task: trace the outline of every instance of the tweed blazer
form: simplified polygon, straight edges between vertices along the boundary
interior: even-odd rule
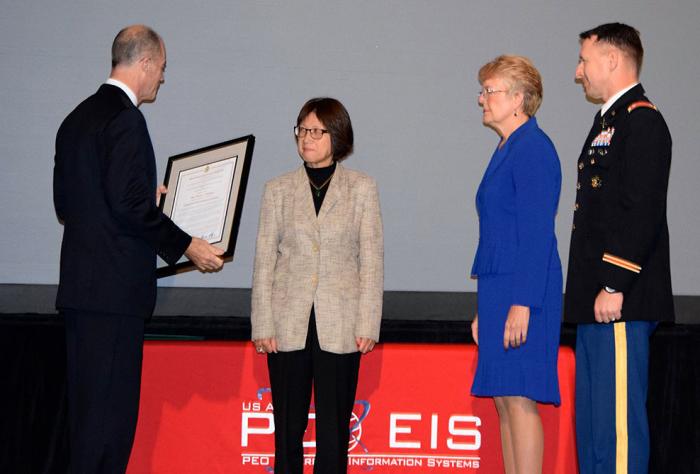
[[[356,336],[379,340],[383,293],[383,231],[377,187],[373,179],[359,172],[347,169],[338,163],[317,217],[307,175],[303,166],[266,183],[260,214],[253,279],[251,323],[253,340],[274,337],[281,352],[304,349],[312,305],[314,306],[319,343],[323,350],[339,354],[357,352]]]

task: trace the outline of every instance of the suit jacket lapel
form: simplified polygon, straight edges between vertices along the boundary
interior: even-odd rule
[[[106,94],[113,94],[119,97],[120,99],[127,108],[132,108],[136,107],[131,101],[127,94],[120,88],[114,85],[110,84],[102,84],[98,90]]]
[[[318,215],[318,222],[322,223],[328,214],[333,208],[344,192],[346,184],[344,171],[341,164],[337,163],[333,178],[331,180]]]
[[[302,165],[298,170],[295,176],[294,203],[295,215],[297,222],[303,223],[311,227],[314,231],[318,231],[318,221],[315,210],[306,171]]]

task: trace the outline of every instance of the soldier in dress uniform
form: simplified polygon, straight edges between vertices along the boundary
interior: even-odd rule
[[[576,364],[576,425],[580,473],[647,473],[649,454],[649,431],[646,410],[649,338],[659,321],[674,321],[666,205],[671,156],[671,137],[663,117],[656,106],[646,97],[638,79],[643,57],[643,50],[638,31],[627,25],[611,22],[580,34],[580,54],[576,74],[589,100],[603,104],[587,137],[577,163],[578,175],[565,302],[565,321],[577,323]]]

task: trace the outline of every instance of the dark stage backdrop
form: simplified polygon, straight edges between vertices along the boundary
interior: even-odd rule
[[[158,299],[154,314],[156,318],[164,316],[179,316],[200,317],[207,316],[248,318],[250,314],[250,288],[195,288],[161,287],[158,292]],[[384,295],[383,320],[435,321],[465,321],[473,319],[476,309],[476,294],[471,292],[385,291]],[[44,314],[55,313],[54,304],[57,286],[53,285],[15,285],[0,285],[0,314],[21,314],[25,313]],[[680,324],[700,324],[700,296],[675,296],[676,322]]]

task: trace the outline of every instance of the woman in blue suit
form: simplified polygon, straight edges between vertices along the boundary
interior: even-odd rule
[[[554,228],[561,183],[560,163],[552,142],[539,127],[534,116],[542,100],[541,76],[527,58],[516,56],[500,56],[481,68],[478,75],[481,86],[479,103],[483,110],[483,123],[497,132],[500,138],[478,190],[476,199],[480,223],[480,239],[471,274],[478,279],[478,310],[472,325],[472,334],[479,347],[478,364],[472,388],[472,395],[493,397],[499,416],[503,456],[506,473],[542,472],[543,430],[536,403],[560,404],[557,370],[557,361],[561,314],[562,274]]]

